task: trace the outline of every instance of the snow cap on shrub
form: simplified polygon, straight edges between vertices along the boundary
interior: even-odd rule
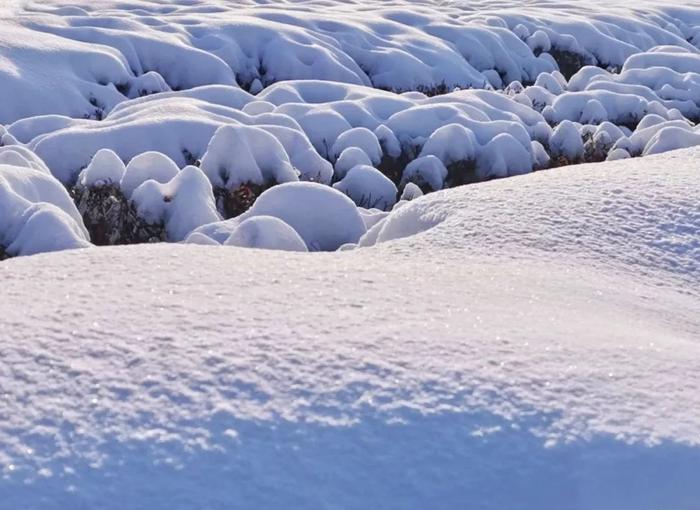
[[[214,186],[233,190],[243,184],[252,183],[259,185],[290,182],[298,180],[298,174],[292,165],[284,147],[275,136],[258,127],[239,125],[226,125],[218,128],[211,140],[201,162],[201,168]]]
[[[372,165],[376,165],[380,163],[382,158],[382,149],[379,141],[376,135],[368,129],[363,127],[357,127],[344,132],[336,140],[331,151],[334,158],[338,158],[345,149],[352,147],[356,147],[362,150],[369,158]]]
[[[206,177],[199,168],[192,166],[187,166],[167,183],[161,183],[154,180],[148,180],[138,187],[132,194],[132,199],[137,208],[138,215],[150,223],[164,223],[169,241],[180,241],[186,238],[188,234],[196,228],[219,220],[211,185]]]
[[[98,186],[112,183],[119,185],[123,177],[126,170],[124,163],[115,152],[109,149],[100,149],[93,157],[89,164],[80,174],[78,178],[78,185],[82,187],[87,187]]]
[[[150,151],[141,154],[133,158],[127,165],[121,181],[121,187],[122,191],[127,198],[131,198],[133,191],[146,181],[153,180],[162,183],[168,182],[178,174],[179,169],[175,163],[167,156],[159,152]]]
[[[398,191],[394,183],[387,177],[375,168],[368,165],[358,165],[349,170],[347,174],[340,182],[336,183],[333,187],[347,194],[358,206],[368,208],[377,208],[383,210],[388,210],[395,204]]]
[[[584,149],[582,138],[576,125],[568,119],[559,124],[553,132],[549,141],[550,153],[556,157],[563,157],[572,162],[580,160],[583,155]]]
[[[299,234],[306,244],[310,251],[333,251],[347,243],[356,243],[365,232],[364,222],[352,200],[339,191],[321,184],[308,182],[296,182],[278,185],[262,193],[250,210],[241,217],[242,220],[256,216],[274,216],[285,222]]]
[[[308,248],[297,232],[290,226],[279,218],[272,216],[253,216],[241,222],[224,244],[231,246],[287,251],[307,252]]]

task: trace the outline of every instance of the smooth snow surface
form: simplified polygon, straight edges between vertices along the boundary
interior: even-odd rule
[[[166,245],[97,249],[9,260],[0,265],[4,299],[0,303],[2,413],[0,417],[0,500],[5,508],[59,509],[306,508],[420,508],[657,509],[694,509],[700,499],[700,264],[700,188],[696,187],[698,150],[641,159],[577,167],[443,191],[406,203],[378,223],[380,245],[336,253],[299,254],[212,246]],[[295,190],[306,183],[273,187]]]

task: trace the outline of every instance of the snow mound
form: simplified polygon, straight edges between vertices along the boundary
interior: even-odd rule
[[[308,252],[306,244],[295,230],[279,218],[271,216],[252,216],[239,224],[224,244],[230,246],[300,252]]]
[[[352,200],[339,191],[328,186],[309,182],[293,182],[276,186],[262,193],[251,209],[236,218],[219,223],[202,226],[196,232],[205,235],[221,244],[235,232],[247,219],[262,216],[271,216],[279,219],[297,232],[306,245],[309,251],[334,251],[344,244],[357,242],[366,230],[362,217]]]
[[[211,185],[207,178],[199,168],[192,166],[188,166],[175,174],[168,182],[162,182],[152,179],[145,181],[135,189],[131,196],[133,202],[140,217],[150,224],[164,224],[169,241],[177,242],[185,239],[189,233],[198,227],[218,221],[220,217],[217,211]]]
[[[181,167],[194,163],[203,157],[215,132],[224,125],[235,125],[257,127],[266,131],[264,141],[270,145],[269,150],[279,154],[279,143],[283,146],[292,165],[304,168],[304,176],[326,182],[330,180],[333,168],[316,153],[298,124],[289,116],[269,113],[251,116],[236,108],[230,97],[221,90],[207,90],[158,95],[128,102],[101,121],[68,120],[55,131],[36,131],[27,145],[48,164],[54,174],[64,183],[74,182],[80,170],[88,165],[93,156],[101,149],[110,149],[126,162],[145,152],[161,152]]]
[[[332,186],[349,196],[355,203],[358,207],[371,208],[377,208],[383,210],[387,210],[392,208],[396,202],[398,192],[397,188],[392,181],[374,167],[366,165],[358,165],[349,170],[346,176],[340,181]]]
[[[298,180],[298,176],[290,161],[283,145],[271,134],[258,127],[225,125],[219,128],[214,134],[202,159],[201,165],[202,169],[214,186],[229,189],[234,189],[245,183],[264,184],[289,182]]]
[[[43,171],[27,166],[14,166],[0,163],[0,253],[11,256],[30,255],[43,252],[89,247],[90,243],[82,219],[65,188],[50,175]]]

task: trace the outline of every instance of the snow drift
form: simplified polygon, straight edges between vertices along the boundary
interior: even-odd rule
[[[455,508],[467,501],[480,508],[507,509],[526,503],[540,508],[615,509],[693,508],[700,495],[696,481],[700,463],[700,348],[700,279],[698,192],[695,150],[641,159],[553,171],[444,191],[404,204],[378,223],[380,243],[371,248],[320,254],[242,250],[235,247],[168,245],[99,249],[15,259],[2,263],[4,297],[0,304],[2,414],[0,418],[0,499],[11,508],[179,508],[200,507],[315,508],[336,502],[341,508]],[[283,227],[266,215],[257,226],[268,231]],[[269,190],[300,190],[312,184],[295,182]]]

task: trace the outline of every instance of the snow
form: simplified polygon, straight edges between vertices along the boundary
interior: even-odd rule
[[[349,170],[342,180],[333,185],[334,188],[348,195],[355,203],[358,207],[373,208],[377,208],[381,210],[388,210],[392,208],[396,202],[398,191],[396,185],[387,177],[375,168],[368,165],[357,165]]]
[[[428,155],[417,158],[407,165],[403,173],[402,183],[414,183],[420,186],[428,186],[431,190],[436,191],[442,189],[448,173],[447,169],[440,159],[433,155]]]
[[[169,158],[163,154],[153,151],[149,151],[138,155],[129,161],[120,183],[121,188],[125,196],[130,199],[136,189],[149,179],[159,183],[166,183],[173,179],[180,171],[177,165]]]
[[[558,157],[562,157],[574,162],[578,161],[582,158],[584,150],[584,145],[578,130],[572,121],[565,120],[559,124],[552,134],[549,141],[549,145],[551,153]]]
[[[134,190],[130,197],[133,202],[140,217],[152,224],[164,223],[169,240],[175,242],[184,240],[188,234],[198,227],[218,221],[220,217],[217,212],[211,185],[207,178],[199,168],[192,166],[188,166],[178,172],[168,181],[162,182],[152,179],[145,181]]]
[[[84,187],[99,186],[111,183],[117,184],[121,186],[126,170],[124,163],[114,152],[108,149],[102,149],[95,154],[87,167],[79,174],[78,181],[78,185]],[[131,171],[130,180],[134,180],[137,163],[130,163]],[[129,196],[136,186],[130,185],[127,181],[127,187],[130,189]]]
[[[344,508],[458,506],[467,501],[486,509],[512,508],[527,502],[542,508],[692,508],[698,498],[700,379],[698,310],[700,298],[697,201],[697,149],[634,160],[546,172],[435,193],[404,205],[384,220],[384,237],[395,241],[338,253],[301,254],[188,245],[161,245],[98,249],[9,260],[1,265],[4,298],[1,302],[3,416],[0,422],[1,498],[11,508],[171,508],[233,506],[317,508],[334,501]],[[297,190],[320,185],[296,182],[272,190]],[[397,239],[418,224],[423,233]]]
[[[80,215],[65,189],[49,173],[29,166],[16,166],[0,163],[0,247],[10,255],[30,255],[43,252],[89,247],[88,237]],[[3,151],[3,155],[8,155],[9,151]]]
[[[361,127],[357,127],[344,132],[338,137],[333,145],[332,152],[335,158],[339,157],[345,149],[352,147],[356,147],[362,150],[368,157],[372,164],[376,165],[380,163],[383,155],[381,147],[378,138],[373,132],[366,128]]]
[[[169,0],[7,0],[0,8],[0,261],[0,344],[0,507],[33,509],[384,508],[693,509],[700,498],[700,350],[700,220],[697,182],[700,130],[700,3],[656,0],[510,1]],[[131,239],[166,244],[97,248],[101,238],[126,239],[118,225],[135,229]]]
[[[270,216],[253,216],[241,222],[224,244],[230,246],[299,252],[308,252],[306,244],[296,231],[285,222],[276,217]]]
[[[417,185],[412,182],[408,182],[404,187],[400,199],[402,201],[409,201],[418,198],[424,195],[422,191]]]
[[[372,162],[366,152],[358,147],[348,147],[342,151],[335,162],[334,173],[335,179],[339,180],[344,178],[351,168],[362,165],[368,166],[372,166]]]
[[[214,134],[201,161],[202,169],[213,185],[228,189],[234,189],[245,183],[261,184],[290,182],[297,180],[298,176],[291,163],[283,145],[271,134],[257,127],[228,125],[220,127]]]
[[[271,216],[279,219],[291,227],[305,243],[309,251],[333,251],[348,243],[356,243],[365,232],[366,227],[356,206],[346,195],[331,187],[314,182],[293,182],[275,186],[262,193],[248,211],[233,219],[202,226],[194,232],[207,236],[222,245],[243,222],[252,217]]]

